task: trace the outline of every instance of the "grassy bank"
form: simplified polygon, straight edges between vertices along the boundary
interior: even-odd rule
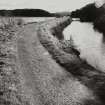
[[[53,59],[61,66],[69,73],[73,75],[73,77],[77,78],[79,82],[80,81],[82,82],[80,83],[87,87],[93,92],[94,92],[95,97],[94,100],[89,99],[84,101],[87,101],[84,103],[89,103],[88,104],[89,105],[91,104],[96,105],[96,104],[99,105],[104,105],[105,101],[104,102],[105,98],[105,95],[103,94],[105,91],[104,86],[105,88],[105,74],[99,70],[96,69],[90,65],[85,61],[81,59],[79,59],[81,58],[74,53],[70,52],[69,53],[60,48],[59,45],[63,45],[62,44],[57,38],[53,36],[53,34],[54,32],[56,36],[57,35],[56,32],[55,28],[56,26],[56,28],[61,26],[61,24],[58,24],[54,27],[53,26],[48,29],[44,23],[43,27],[40,27],[39,33],[39,37],[40,41],[44,47],[45,47],[52,56],[52,60]],[[67,21],[65,18],[64,21],[60,22],[66,26],[65,24]],[[50,22],[51,25],[54,23]],[[53,30],[53,32],[51,31],[50,30]],[[61,32],[63,30],[62,28]],[[101,86],[100,84],[101,82]],[[72,49],[71,50],[72,52]]]

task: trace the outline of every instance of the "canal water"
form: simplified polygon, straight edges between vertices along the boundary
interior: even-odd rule
[[[70,37],[71,35],[74,41],[75,46],[76,45],[78,50],[79,50],[81,54],[80,55],[81,58],[84,59],[90,64],[96,68],[101,69],[99,70],[105,71],[105,46],[102,42],[102,38],[103,38],[101,33],[98,32],[93,29],[93,25],[89,23],[82,23],[78,21],[75,21],[73,22],[65,29],[63,33],[66,40],[67,38],[67,40],[71,38]]]

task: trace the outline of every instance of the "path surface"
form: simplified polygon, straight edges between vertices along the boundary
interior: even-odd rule
[[[18,50],[17,55],[18,53],[18,61],[21,69],[20,70],[22,76],[24,80],[24,89],[27,95],[29,95],[31,98],[32,105],[77,105],[77,103],[81,102],[83,98],[87,98],[90,94],[84,94],[87,93],[88,89],[82,85],[77,81],[70,75],[67,74],[65,70],[58,65],[51,57],[50,55],[46,50],[40,43],[37,34],[38,36],[37,32],[39,25],[36,23],[32,24],[26,25],[21,33],[19,33],[19,37],[17,41],[17,46]],[[83,91],[84,89],[84,93]],[[81,93],[81,97],[80,95]]]

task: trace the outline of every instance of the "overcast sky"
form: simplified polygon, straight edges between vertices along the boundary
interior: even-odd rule
[[[93,0],[0,0],[0,9],[7,9],[22,8],[38,8],[47,10],[51,12],[62,11],[66,11],[70,10],[69,11],[73,10],[77,8],[79,8],[87,4],[88,3],[95,1]]]

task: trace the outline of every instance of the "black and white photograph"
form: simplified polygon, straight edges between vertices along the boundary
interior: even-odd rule
[[[105,105],[105,0],[0,0],[0,105]]]

